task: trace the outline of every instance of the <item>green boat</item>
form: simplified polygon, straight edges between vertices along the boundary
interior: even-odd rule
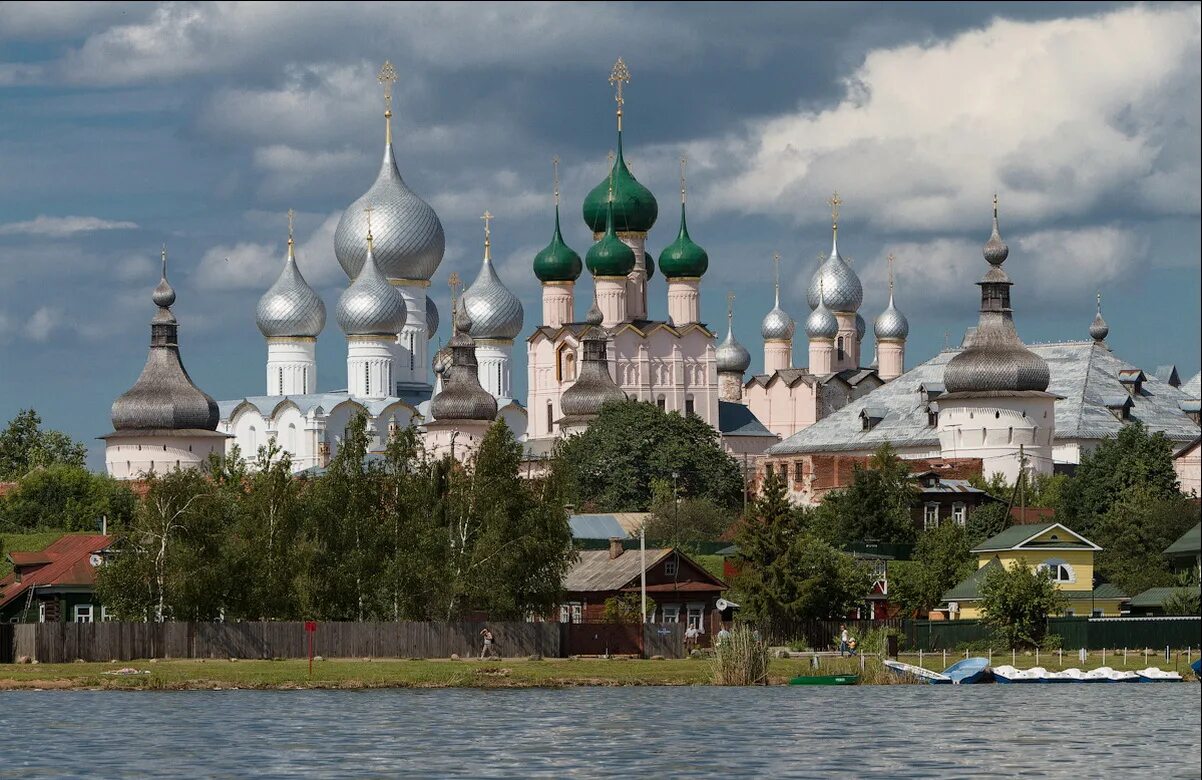
[[[859,679],[859,675],[855,674],[841,674],[837,675],[801,675],[791,678],[789,682],[790,685],[853,685],[858,684]]]

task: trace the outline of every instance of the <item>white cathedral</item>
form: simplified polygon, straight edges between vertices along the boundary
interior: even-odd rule
[[[902,454],[925,457],[932,451],[984,454],[1005,474],[1013,471],[1017,451],[1046,465],[1069,458],[1056,449],[1064,429],[1058,364],[1038,357],[1019,342],[1010,314],[1009,281],[1001,269],[1006,253],[996,228],[985,253],[991,269],[982,282],[982,319],[973,340],[920,388],[904,363],[909,324],[894,302],[891,263],[888,304],[874,322],[875,358],[865,366],[862,282],[839,250],[839,196],[832,196],[832,246],[809,281],[806,366],[794,365],[795,320],[781,307],[778,256],[775,303],[762,321],[763,371],[749,376],[753,357],[732,335],[730,299],[723,342],[700,318],[701,284],[711,259],[688,233],[683,159],[678,233],[655,261],[645,242],[660,213],[657,200],[633,175],[623,155],[623,87],[630,75],[620,59],[609,77],[617,98],[617,152],[604,179],[586,196],[581,213],[595,240],[583,259],[563,241],[556,182],[552,240],[532,261],[542,288],[541,321],[526,338],[528,377],[526,405],[513,397],[510,364],[514,343],[524,330],[523,304],[502,282],[492,262],[487,211],[481,268],[474,282],[451,304],[453,335],[447,347],[432,356],[428,345],[438,326],[438,309],[427,293],[444,256],[445,236],[437,213],[403,181],[393,152],[389,87],[396,74],[387,62],[379,77],[385,88],[385,146],[380,172],[370,188],[345,210],[335,233],[335,254],[350,282],[337,301],[336,318],[347,344],[345,388],[322,392],[316,388],[316,340],[326,324],[326,305],[299,272],[290,235],[280,275],[259,301],[255,317],[266,344],[265,392],[216,403],[193,384],[181,362],[166,267],[152,298],[157,306],[147,367],[133,388],[115,401],[106,459],[110,473],[121,478],[200,463],[213,452],[238,452],[249,461],[271,440],[289,454],[296,471],[320,472],[337,452],[354,415],[367,415],[372,451],[381,451],[395,430],[414,425],[432,452],[466,459],[494,419],[503,419],[524,444],[531,467],[550,453],[557,439],[584,430],[606,401],[623,398],[652,403],[666,411],[698,416],[719,431],[724,447],[751,472],[762,458],[784,461],[806,452],[862,452],[892,429],[894,417],[922,419],[895,429]],[[1197,400],[1175,399],[1172,430],[1174,438],[1197,437]],[[1143,404],[1139,376],[1128,400],[1102,399],[1107,419]],[[657,268],[666,283],[666,318],[653,317],[649,292]],[[577,318],[576,283],[586,267],[593,277],[587,316]],[[976,417],[985,410],[996,419],[981,432]]]

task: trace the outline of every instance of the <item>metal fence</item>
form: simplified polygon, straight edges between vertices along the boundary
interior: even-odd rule
[[[481,654],[480,630],[487,626],[494,633],[497,651],[504,657],[590,655],[627,653],[683,658],[683,624],[648,624],[644,626],[588,626],[589,632],[571,629],[586,627],[554,623],[510,622],[322,622],[313,635],[313,654],[333,658],[447,658],[454,654],[467,658]],[[308,636],[303,622],[265,622],[219,623],[185,622],[159,623],[101,622],[97,623],[53,623],[8,625],[11,630],[0,635],[0,658],[28,658],[44,663],[149,659],[237,658],[242,659],[305,658],[308,653]],[[593,628],[603,629],[599,643],[592,638]]]
[[[770,645],[797,646],[818,650],[837,648],[843,625],[851,635],[861,642],[870,632],[891,629],[902,633],[904,620],[900,619],[872,620],[817,620],[754,624]]]
[[[1202,618],[1195,616],[1179,617],[1114,617],[1110,618],[1070,617],[1048,618],[1047,633],[1060,637],[1062,647],[1094,650],[1120,648],[1169,648],[1180,649],[1202,647]],[[988,644],[995,638],[992,630],[981,621],[964,619],[948,621],[904,620],[905,650],[929,652],[960,649]]]

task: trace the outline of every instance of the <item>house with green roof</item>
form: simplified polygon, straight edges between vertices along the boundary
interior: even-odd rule
[[[1198,583],[1202,581],[1202,523],[1198,523],[1163,551],[1168,560],[1175,570],[1191,572],[1195,591],[1199,587]],[[1129,605],[1131,614],[1144,616],[1165,614],[1165,601],[1174,593],[1183,589],[1177,586],[1149,588],[1133,597]]]
[[[1057,589],[1061,590],[1068,599],[1064,615],[1118,616],[1128,597],[1112,584],[1093,585],[1094,555],[1103,548],[1059,523],[1044,523],[1012,526],[982,543],[971,551],[978,556],[978,569],[943,595],[944,609],[949,619],[972,619],[981,617],[981,589],[989,571],[1003,567],[1011,568],[1022,563],[1034,569],[1047,571]]]

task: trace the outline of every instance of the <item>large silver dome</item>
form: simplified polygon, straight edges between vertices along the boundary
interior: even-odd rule
[[[827,307],[833,312],[853,312],[858,310],[863,301],[863,288],[858,276],[848,263],[838,254],[837,231],[832,242],[831,254],[819,267],[812,277],[807,293],[807,303],[811,309],[817,308],[820,292]]]
[[[877,340],[904,340],[908,337],[909,329],[908,320],[895,306],[893,295],[891,291],[887,307],[877,318],[874,325],[874,332]]]
[[[725,338],[715,352],[717,372],[733,372],[741,374],[747,371],[751,364],[751,356],[748,350],[736,340],[733,334],[732,313],[728,311],[728,330]]]
[[[1050,380],[1049,368],[1044,359],[1029,350],[1018,337],[1013,321],[1010,294],[1012,283],[1001,267],[1008,254],[1008,249],[1000,236],[995,198],[992,236],[986,244],[983,253],[990,266],[981,283],[981,306],[978,326],[967,348],[949,361],[944,372],[944,384],[948,392],[971,392],[1046,391]]]
[[[335,252],[339,262],[350,279],[356,278],[363,264],[366,254],[367,216],[363,209],[369,205],[373,208],[371,222],[374,244],[373,251],[382,273],[390,279],[430,280],[442,261],[445,248],[445,236],[440,220],[432,208],[406,186],[397,169],[391,144],[387,144],[379,175],[369,190],[344,211],[335,233]]]
[[[485,256],[479,274],[463,296],[465,305],[472,324],[472,339],[514,340],[520,333],[523,325],[524,314],[521,302],[501,281],[497,275],[486,245]]]
[[[289,238],[287,258],[280,276],[260,299],[256,311],[256,322],[262,334],[267,338],[280,337],[317,337],[325,326],[326,310],[323,300],[307,283],[295,262],[293,243]]]
[[[818,307],[808,315],[806,323],[806,334],[811,339],[833,339],[838,335],[839,329],[838,321],[834,314],[820,301]]]
[[[369,248],[361,271],[349,287],[340,296],[337,309],[337,318],[341,329],[348,335],[386,335],[399,333],[407,322],[407,307],[404,297],[381,273],[374,258],[374,252]]]
[[[427,338],[432,340],[436,334],[440,323],[439,312],[435,303],[428,295],[425,299]]]

